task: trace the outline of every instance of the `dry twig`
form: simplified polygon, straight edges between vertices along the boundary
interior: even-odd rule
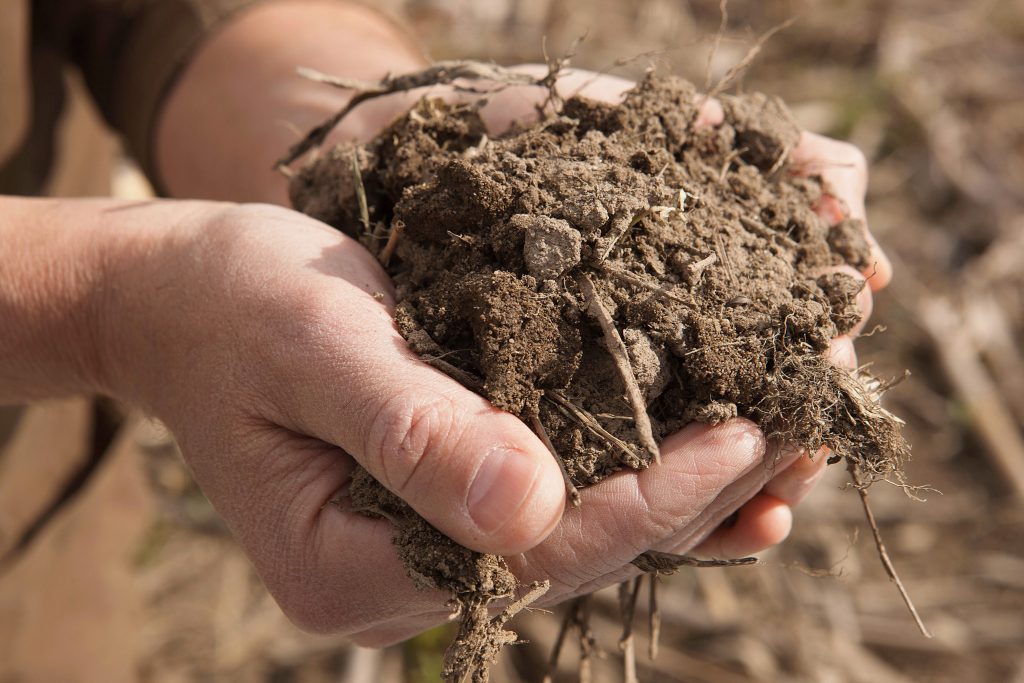
[[[716,97],[730,87],[735,78],[753,62],[766,44],[774,35],[790,26],[796,21],[796,16],[791,18],[769,29],[754,43],[743,58],[737,64],[730,68],[714,87],[710,89],[707,95],[708,98]]]
[[[950,301],[940,296],[922,301],[918,308],[920,321],[930,338],[946,376],[968,409],[971,426],[986,446],[986,451],[1018,499],[1024,499],[1024,442],[1006,402],[982,361],[968,329]]]
[[[626,462],[632,467],[638,467],[640,461],[629,445],[606,430],[594,416],[578,406],[567,397],[555,390],[546,390],[543,396],[552,402],[564,415],[576,421],[590,431],[597,437],[605,441],[619,450],[626,456]]]
[[[359,163],[357,150],[353,150],[351,158],[352,162],[352,169],[355,181],[357,199],[359,207],[361,223],[365,232],[370,233],[370,225],[367,200],[366,194]]]
[[[607,262],[600,264],[600,269],[604,272],[610,275],[628,283],[655,293],[668,299],[674,301],[692,306],[693,302],[692,299],[687,299],[672,291],[668,285],[652,282],[640,276],[613,265]]]
[[[610,314],[601,301],[592,280],[587,274],[580,274],[578,281],[584,297],[588,304],[588,311],[598,322],[604,335],[607,348],[625,385],[627,398],[633,410],[635,426],[640,443],[648,452],[656,463],[660,463],[660,452],[654,436],[645,401],[632,369],[626,348]]]
[[[603,263],[617,243],[645,214],[642,212],[635,216],[631,216],[629,212],[623,209],[617,212],[612,216],[609,227],[608,234],[602,237],[598,240],[599,250],[595,258],[597,264]]]
[[[538,416],[535,415],[530,417],[531,425],[535,432],[551,453],[558,465],[563,478],[567,496],[572,507],[579,507],[581,503],[581,497],[579,492],[573,483],[566,469],[564,461],[555,448]]]
[[[637,599],[643,577],[641,574],[630,581],[623,582],[619,586],[620,614],[623,630],[619,642],[619,647],[623,654],[623,661],[624,683],[638,683],[635,648],[635,639],[633,635],[633,624]]]
[[[276,162],[275,167],[287,166],[310,150],[323,144],[330,132],[356,107],[366,101],[390,94],[405,92],[429,86],[454,84],[458,81],[480,81],[498,84],[497,89],[481,90],[466,86],[456,86],[462,91],[487,94],[503,87],[518,85],[546,87],[553,92],[555,83],[566,62],[562,59],[550,61],[548,74],[541,78],[510,70],[495,64],[472,61],[445,61],[437,62],[419,71],[387,77],[377,84],[331,76],[308,68],[299,68],[298,73],[305,78],[355,92],[346,105],[328,119],[314,128],[301,140],[290,148],[287,154]]]
[[[752,557],[724,560],[713,559],[704,560],[685,555],[679,555],[650,550],[643,553],[631,561],[633,565],[645,572],[661,575],[669,575],[674,573],[683,566],[699,568],[731,566],[744,566],[756,564],[758,561],[756,557]]]
[[[661,625],[661,615],[657,597],[657,590],[660,579],[658,573],[649,573],[648,618],[649,637],[648,648],[648,656],[652,660],[657,659]]]

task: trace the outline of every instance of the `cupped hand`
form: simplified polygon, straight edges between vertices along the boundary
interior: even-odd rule
[[[343,491],[357,462],[439,529],[470,548],[505,555],[521,580],[551,580],[550,603],[607,585],[635,571],[628,562],[649,548],[682,553],[695,545],[797,457],[794,453],[766,459],[763,437],[751,423],[739,419],[715,428],[693,425],[665,441],[663,465],[641,472],[623,472],[583,492],[583,506],[563,514],[565,496],[560,472],[550,453],[523,423],[416,359],[392,324],[390,282],[375,260],[353,240],[305,216],[275,206],[158,202],[118,208],[119,220],[148,227],[117,239],[132,245],[108,265],[110,283],[98,325],[103,385],[114,394],[150,409],[173,429],[196,480],[232,530],[284,611],[302,627],[348,633],[365,643],[379,644],[407,636],[447,618],[446,594],[416,591],[391,545],[391,524],[330,503]]]
[[[344,632],[369,645],[401,639],[448,617],[443,593],[415,591],[392,547],[390,524],[332,505],[357,462],[443,532],[470,548],[505,555],[521,580],[550,580],[546,604],[617,582],[637,571],[628,563],[643,551],[706,552],[720,557],[750,554],[780,541],[789,532],[791,510],[819,478],[825,458],[766,449],[762,434],[749,422],[735,419],[717,427],[693,425],[664,441],[662,465],[642,472],[622,472],[583,492],[583,506],[565,511],[561,476],[551,455],[524,424],[417,360],[393,326],[391,283],[373,258],[352,240],[304,216],[275,207],[196,204],[189,212],[160,203],[131,210],[164,216],[147,222],[175,227],[144,238],[136,256],[114,267],[122,287],[112,288],[104,363],[114,392],[143,404],[170,424],[200,485],[241,542],[273,595],[293,620],[311,630]],[[628,82],[576,73],[594,96],[627,88]],[[512,88],[489,105],[505,115],[516,112]],[[711,100],[700,115],[705,126],[721,122],[721,109]],[[835,358],[853,363],[852,346],[836,343]],[[138,321],[129,328],[116,322]]]

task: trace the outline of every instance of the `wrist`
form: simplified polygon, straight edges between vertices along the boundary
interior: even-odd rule
[[[112,288],[109,265],[117,260],[124,244],[107,236],[103,216],[117,203],[92,200],[48,200],[1,197],[0,252],[17,255],[0,268],[0,372],[0,401],[18,401],[81,393],[109,392],[109,369],[100,342],[112,316],[105,302]]]
[[[96,390],[150,411],[156,411],[162,394],[170,391],[174,373],[180,370],[181,349],[187,355],[199,342],[186,334],[185,323],[192,311],[202,305],[204,292],[199,276],[208,250],[203,245],[223,214],[236,205],[215,202],[174,200],[139,203],[115,203],[95,226],[95,243],[102,252],[101,275],[93,288],[89,305],[95,323],[91,330],[91,370]]]

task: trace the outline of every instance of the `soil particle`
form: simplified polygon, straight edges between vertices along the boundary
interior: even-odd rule
[[[580,263],[582,240],[580,233],[565,221],[544,216],[533,216],[517,213],[510,218],[512,225],[524,231],[524,258],[527,271],[536,278],[542,280],[554,279]]]

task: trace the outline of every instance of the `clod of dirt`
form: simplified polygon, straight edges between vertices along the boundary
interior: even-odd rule
[[[581,257],[582,238],[579,231],[572,227],[567,221],[543,216],[532,216],[524,214],[516,214],[510,218],[511,226],[524,232],[524,253],[525,267],[529,274],[540,280],[553,280],[580,263]]]
[[[738,415],[757,422],[770,438],[797,443],[813,453],[825,446],[872,478],[897,472],[908,452],[896,419],[877,404],[881,384],[863,375],[854,376],[831,365],[824,355],[831,339],[856,325],[858,281],[843,274],[823,274],[841,263],[862,269],[869,258],[862,225],[849,220],[832,229],[813,209],[823,193],[819,179],[796,176],[785,164],[800,135],[781,101],[758,94],[722,97],[727,121],[717,128],[697,129],[698,92],[685,80],[647,77],[617,106],[577,98],[566,101],[560,113],[499,139],[487,139],[476,109],[426,100],[365,147],[337,149],[301,169],[290,183],[294,206],[335,226],[379,253],[390,232],[401,230],[389,270],[396,284],[398,326],[413,348],[433,364],[530,424],[538,420],[576,488],[594,484],[621,468],[647,468],[654,456],[649,445],[695,420],[714,424]],[[502,627],[510,614],[488,617],[487,605],[514,597],[518,588],[502,559],[468,551],[442,536],[364,472],[354,476],[350,492],[357,508],[393,520],[400,553],[416,583],[450,590],[463,616],[462,630],[446,658],[445,679],[486,681],[487,662],[511,636]],[[357,198],[365,192],[371,229],[363,228]]]

